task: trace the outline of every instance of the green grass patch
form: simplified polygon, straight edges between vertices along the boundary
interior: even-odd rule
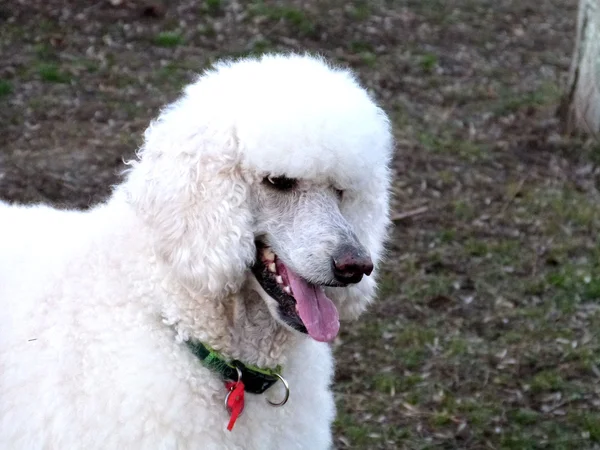
[[[565,383],[563,379],[557,371],[551,370],[546,370],[536,374],[531,381],[530,388],[533,393],[537,393],[557,391],[561,390],[565,388]]]
[[[397,278],[397,274],[390,272],[384,272],[381,276],[378,282],[378,297],[383,299],[398,291],[399,283]]]
[[[438,58],[436,54],[431,53],[427,53],[419,57],[419,65],[425,73],[432,73],[438,64]]]
[[[581,263],[567,262],[561,265],[556,269],[548,271],[545,277],[546,284],[553,289],[552,298],[557,307],[564,313],[570,313],[575,312],[577,305],[582,302],[600,302],[600,265],[597,260],[592,260]]]
[[[487,152],[484,145],[471,140],[467,140],[452,136],[450,132],[444,132],[437,134],[432,134],[423,130],[417,137],[419,142],[425,149],[433,153],[457,156],[470,161],[474,161],[487,157]]]
[[[418,370],[425,362],[430,356],[429,350],[425,347],[413,347],[409,348],[397,348],[395,354],[400,366],[408,370]]]
[[[185,70],[180,67],[176,64],[171,62],[157,70],[156,75],[156,79],[162,84],[172,86],[178,89],[182,87],[187,81],[186,74]]]
[[[448,244],[452,243],[456,240],[456,236],[457,234],[455,229],[447,229],[440,232],[439,233],[439,241],[444,244]]]
[[[476,211],[475,206],[466,200],[458,199],[453,202],[453,212],[457,219],[463,221],[470,221],[476,217]]]
[[[562,91],[558,85],[550,82],[546,82],[533,91],[516,94],[509,92],[503,93],[494,108],[494,112],[498,115],[507,115],[518,111],[525,108],[537,108],[556,104],[561,97]]]
[[[510,419],[517,424],[526,426],[536,424],[540,419],[540,413],[531,409],[525,408],[521,408],[516,410],[510,411],[508,415]]]
[[[360,54],[362,64],[363,64],[368,67],[374,67],[377,61],[377,57],[374,53],[366,51],[361,53]]]
[[[523,192],[522,197],[515,200],[514,204],[520,206],[514,211],[517,217],[524,220],[531,220],[536,217],[541,219],[540,225],[543,232],[549,234],[567,238],[567,240],[561,239],[557,240],[557,245],[565,246],[574,240],[574,234],[579,233],[583,235],[596,234],[600,231],[600,207],[586,192],[580,192],[573,188],[566,186],[559,188],[545,186],[532,188]]]
[[[452,423],[452,417],[447,411],[443,411],[441,412],[436,412],[429,418],[429,422],[431,426],[436,427],[441,427],[449,425]]]
[[[225,56],[229,58],[236,59],[251,57],[259,57],[267,53],[271,52],[274,48],[273,42],[267,39],[258,39],[253,42],[249,44],[246,48],[238,50],[233,50],[221,55],[221,57]]]
[[[589,158],[592,163],[597,166],[600,166],[600,142],[596,143],[598,144],[592,146],[589,151]]]
[[[372,9],[369,1],[365,0],[356,0],[352,2],[352,3],[349,9],[349,14],[352,19],[358,21],[363,21],[369,18],[373,14]]]
[[[222,8],[222,0],[204,0],[204,8],[209,14],[214,15],[215,15],[221,12]]]
[[[154,44],[158,46],[168,48],[172,48],[183,44],[183,37],[179,32],[175,31],[165,31],[159,33],[153,40]]]
[[[444,274],[432,274],[419,281],[416,285],[412,286],[409,285],[404,287],[404,291],[406,295],[413,299],[416,303],[420,303],[428,301],[433,297],[440,295],[445,296],[450,296],[454,290],[453,285],[455,281],[454,277]]]
[[[377,373],[374,379],[374,388],[379,392],[386,394],[391,394],[395,393],[398,382],[398,376],[393,373]]]
[[[485,240],[475,239],[469,239],[465,242],[464,247],[465,251],[471,256],[482,257],[486,256],[490,250],[488,244]]]
[[[468,353],[470,347],[468,341],[463,338],[459,337],[453,337],[447,345],[447,356],[456,357],[464,355]]]
[[[367,41],[357,40],[353,40],[348,44],[349,48],[353,53],[372,52],[374,51],[373,45],[369,42]]]
[[[38,66],[37,71],[42,80],[47,82],[58,83],[70,83],[71,78],[68,74],[63,71],[55,64],[46,63]]]
[[[36,56],[39,60],[47,62],[52,61],[57,61],[58,57],[54,48],[47,44],[43,43],[39,43],[34,46],[34,52]]]
[[[397,334],[394,341],[395,347],[395,356],[401,366],[409,370],[414,370],[421,366],[431,353],[425,344],[433,342],[435,335],[434,331],[418,325],[406,324]]]
[[[200,24],[197,26],[197,30],[200,34],[210,38],[215,37],[217,33],[214,27],[211,23],[208,23],[204,24]]]
[[[377,55],[375,54],[375,50],[373,46],[370,42],[361,40],[352,40],[348,45],[348,50],[353,53],[360,56],[361,63],[368,67],[372,67],[376,64],[377,60]]]
[[[589,440],[596,443],[600,443],[600,413],[594,412],[580,412],[571,416],[572,421],[577,425],[581,432],[585,433],[589,436]]]
[[[539,446],[539,437],[528,435],[530,434],[523,430],[509,430],[509,432],[502,435],[500,439],[501,448],[505,450],[535,450],[539,448],[548,448]],[[551,447],[557,450],[562,449],[562,447]]]
[[[2,97],[7,96],[13,92],[13,87],[11,83],[9,81],[5,80],[0,80],[0,97]]]
[[[83,62],[83,66],[87,72],[92,73],[96,73],[99,69],[100,67],[98,63],[94,61],[88,60],[87,60]]]
[[[339,411],[334,423],[334,427],[338,429],[338,434],[342,435],[349,440],[352,445],[361,448],[366,448],[370,440],[369,435],[371,431],[369,427],[357,421],[351,416],[344,413],[342,409],[341,411]]]
[[[270,40],[266,39],[259,39],[255,41],[254,42],[250,53],[254,55],[260,55],[268,52],[272,50],[273,48],[273,44]]]
[[[265,2],[261,1],[256,3],[250,8],[250,12],[254,15],[263,16],[270,20],[277,21],[283,20],[296,33],[303,37],[312,37],[316,36],[316,27],[315,23],[307,14],[304,10],[292,6],[272,5],[267,5]]]

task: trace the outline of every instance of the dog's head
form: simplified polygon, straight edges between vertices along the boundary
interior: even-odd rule
[[[258,291],[277,320],[320,341],[333,340],[339,329],[339,318],[357,317],[374,295],[376,271],[382,255],[388,220],[390,172],[392,141],[388,118],[348,71],[333,68],[317,57],[290,55],[221,63],[187,87],[182,98],[165,109],[145,133],[145,142],[124,186],[129,198],[153,230],[157,254],[177,278],[191,290],[214,299],[238,291],[245,282]]]

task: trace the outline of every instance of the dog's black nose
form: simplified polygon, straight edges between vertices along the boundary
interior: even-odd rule
[[[339,282],[346,284],[359,283],[364,275],[369,276],[373,269],[373,264],[369,255],[365,253],[363,249],[358,249],[352,246],[344,246],[333,256],[333,272],[335,279]]]

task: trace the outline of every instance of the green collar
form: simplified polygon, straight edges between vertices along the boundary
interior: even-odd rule
[[[274,374],[280,374],[282,368],[278,365],[274,370],[268,369],[262,369],[254,366],[246,365],[236,360],[227,363],[224,357],[214,350],[197,341],[192,341],[188,340],[186,343],[191,352],[208,368],[220,375],[225,380],[234,381],[238,381],[238,373],[236,367],[240,370],[242,374],[241,378],[244,384],[245,391],[254,394],[262,394],[280,379]]]

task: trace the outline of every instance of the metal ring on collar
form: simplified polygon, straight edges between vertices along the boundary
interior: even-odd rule
[[[235,366],[235,367],[237,374],[238,377],[237,382],[239,382],[242,378],[242,373],[241,369],[237,366]]]
[[[286,380],[280,375],[276,373],[274,375],[279,378],[279,379],[283,384],[285,388],[285,396],[283,400],[281,402],[277,403],[273,402],[268,399],[266,399],[269,404],[274,407],[280,407],[286,404],[289,398],[290,391],[289,386]]]

